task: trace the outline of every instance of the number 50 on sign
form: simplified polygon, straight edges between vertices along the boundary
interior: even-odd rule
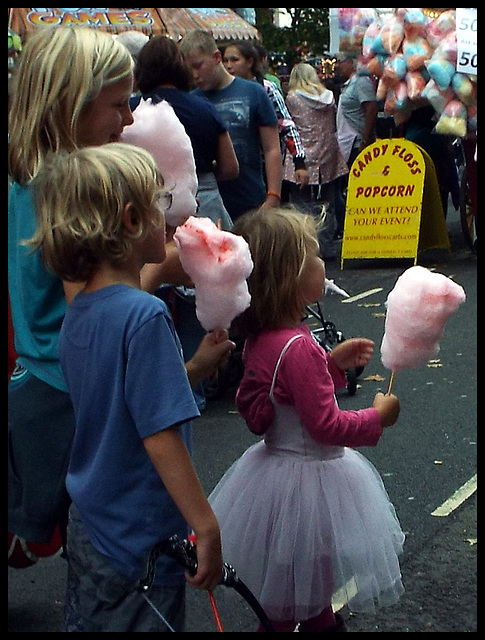
[[[456,15],[457,54],[457,71],[461,73],[468,73],[477,75],[477,8],[456,8]]]

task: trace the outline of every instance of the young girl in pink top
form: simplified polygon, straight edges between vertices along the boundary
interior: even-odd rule
[[[373,351],[373,341],[357,337],[341,343],[329,354],[318,344],[302,319],[306,306],[323,296],[326,269],[320,256],[313,217],[293,210],[269,209],[247,213],[236,221],[233,231],[248,240],[255,267],[248,281],[252,304],[236,321],[234,331],[246,338],[244,354],[245,373],[236,396],[237,408],[252,432],[264,437],[235,461],[208,498],[220,523],[224,557],[258,598],[277,631],[291,633],[299,622],[299,631],[347,631],[340,616],[332,611],[332,598],[338,590],[352,611],[373,611],[375,604],[393,604],[403,592],[398,558],[405,538],[381,479],[372,464],[352,447],[376,446],[385,428],[396,423],[400,411],[398,398],[377,393],[372,407],[356,411],[340,411],[335,398],[335,389],[346,385],[345,369],[368,364]]]

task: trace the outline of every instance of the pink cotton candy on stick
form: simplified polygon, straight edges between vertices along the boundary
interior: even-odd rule
[[[407,369],[419,368],[437,355],[440,349],[439,344],[447,321],[457,310],[466,298],[463,288],[442,274],[433,272],[423,267],[415,266],[406,270],[398,279],[394,287],[388,296],[384,335],[381,346],[381,360],[384,366],[394,372]]]
[[[188,217],[195,214],[197,207],[196,195],[198,186],[195,163],[191,141],[182,124],[175,113],[172,106],[165,100],[155,104],[150,99],[142,100],[133,113],[134,120],[133,124],[125,128],[122,135],[122,141],[131,144],[141,147],[152,154],[157,164],[158,169],[163,179],[165,187],[172,192],[172,203],[165,213],[166,224],[172,227],[183,224]]]
[[[245,239],[232,233],[220,230],[209,218],[200,218],[192,216],[182,225],[178,227],[173,237],[179,252],[182,267],[191,278],[195,287],[196,315],[203,328],[209,331],[217,329],[228,329],[233,319],[244,311],[249,305],[251,300],[246,280],[254,268],[248,244]]]

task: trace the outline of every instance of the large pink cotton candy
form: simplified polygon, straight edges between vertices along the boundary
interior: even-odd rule
[[[170,104],[164,100],[156,104],[149,100],[142,100],[133,113],[134,120],[133,124],[125,128],[122,137],[121,141],[142,147],[153,155],[165,185],[172,192],[172,203],[170,207],[165,213],[166,223],[173,227],[184,223],[190,215],[194,215],[197,209],[196,193],[198,186],[195,164],[191,141],[184,128]]]
[[[424,267],[414,266],[405,271],[398,279],[387,300],[387,311],[385,323],[385,331],[381,346],[381,359],[384,366],[393,371],[398,371],[422,366],[439,353],[439,341],[443,334],[446,322],[466,299],[464,289],[443,274],[432,272]]]
[[[248,245],[245,239],[232,233],[220,230],[209,218],[199,218],[191,216],[183,225],[178,227],[174,235],[174,240],[178,249],[183,268],[195,283],[196,313],[202,326],[208,331],[216,329],[228,329],[233,319],[248,307],[251,300],[246,280],[254,267]]]

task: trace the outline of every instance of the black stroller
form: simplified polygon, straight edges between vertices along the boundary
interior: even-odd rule
[[[335,346],[346,340],[341,330],[338,330],[333,322],[325,320],[321,308],[320,304],[318,301],[312,305],[306,307],[308,321],[312,318],[317,322],[309,322],[310,329],[313,336],[326,352],[330,353]],[[357,380],[363,371],[364,366],[345,370],[347,381],[347,390],[350,395],[355,395],[357,388]]]
[[[244,340],[233,339],[237,346],[231,354],[227,363],[218,373],[204,382],[205,395],[207,400],[217,399],[223,396],[226,391],[237,386],[243,375],[244,367],[242,360],[242,355],[244,344]],[[315,339],[328,353],[338,344],[345,340],[343,333],[337,329],[334,323],[324,319],[319,301],[306,307],[306,320]],[[357,380],[363,371],[363,367],[346,370],[348,395],[355,395],[357,388]]]

